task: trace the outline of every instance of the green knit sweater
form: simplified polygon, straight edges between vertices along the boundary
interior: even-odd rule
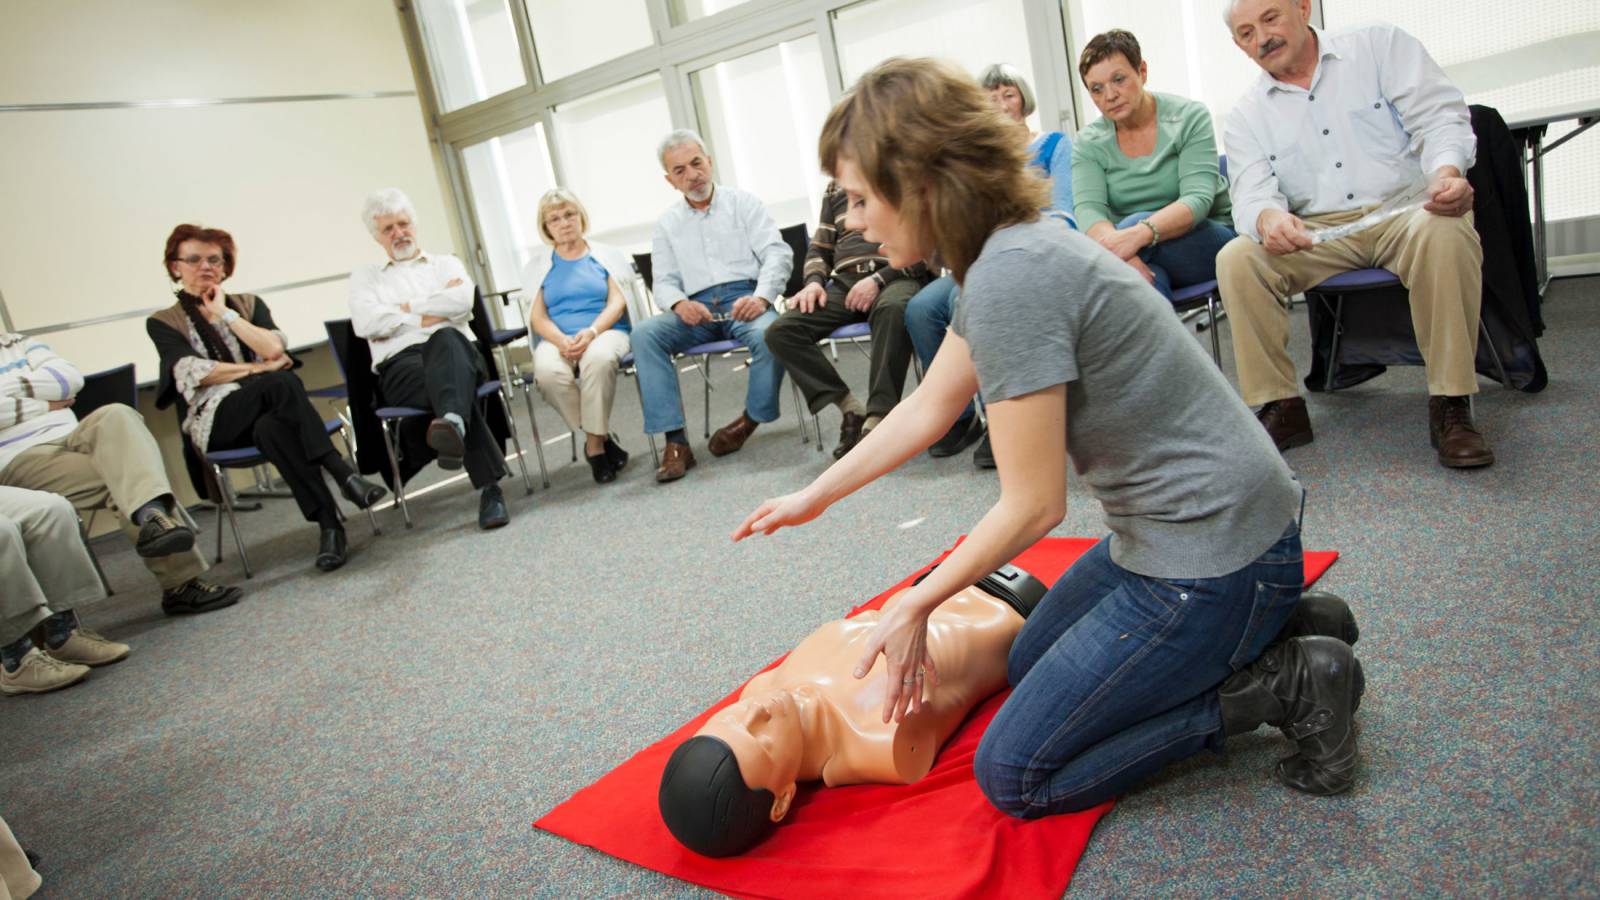
[[[1151,92],[1156,101],[1157,137],[1153,154],[1130,159],[1118,146],[1114,123],[1102,117],[1081,130],[1073,145],[1072,180],[1077,227],[1085,231],[1097,222],[1108,221],[1114,225],[1135,212],[1154,212],[1176,200],[1190,207],[1196,222],[1209,218],[1232,227],[1231,208],[1226,181],[1220,174],[1212,119],[1205,104],[1175,96]]]

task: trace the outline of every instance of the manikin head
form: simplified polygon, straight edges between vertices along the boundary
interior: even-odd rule
[[[798,703],[791,692],[780,690],[759,697],[742,699],[715,713],[697,735],[676,748],[665,769],[658,797],[661,814],[670,831],[681,843],[704,856],[719,857],[739,854],[765,839],[787,813],[797,788],[797,778],[806,747]]]
[[[1271,76],[1282,79],[1291,72],[1309,71],[1315,63],[1315,38],[1310,26],[1311,0],[1230,0],[1225,7],[1225,19],[1235,44]]]
[[[699,208],[709,203],[713,193],[713,163],[702,139],[693,131],[680,129],[667,134],[658,147],[658,155],[668,183],[683,195],[690,204]]]
[[[233,273],[236,262],[236,248],[234,240],[225,230],[189,224],[176,226],[167,239],[164,254],[164,266],[171,281],[181,284],[184,291],[195,297],[205,297],[210,290],[217,287]]]
[[[406,261],[416,257],[422,252],[416,236],[414,207],[408,197],[397,188],[384,188],[369,194],[364,203],[362,215],[363,221],[374,238],[385,250],[389,258],[394,261]]]

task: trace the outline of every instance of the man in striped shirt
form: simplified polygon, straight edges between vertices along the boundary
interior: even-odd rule
[[[163,589],[163,610],[170,614],[207,612],[235,603],[240,593],[237,588],[212,584],[199,577],[209,567],[195,545],[195,534],[176,517],[175,501],[158,444],[135,409],[119,402],[105,405],[80,421],[71,407],[85,380],[79,370],[39,341],[20,334],[0,333],[0,485],[61,494],[81,512],[110,509]]]
[[[847,228],[848,197],[831,182],[825,190],[819,225],[811,241],[804,263],[805,286],[789,300],[789,307],[766,332],[766,344],[800,388],[813,415],[830,405],[839,407],[842,416],[839,442],[832,455],[840,459],[900,400],[913,348],[904,325],[906,303],[931,279],[924,263],[903,269],[890,268],[878,245],[866,240],[862,231]],[[871,341],[868,394],[865,404],[852,393],[818,343],[843,325],[869,322]]]

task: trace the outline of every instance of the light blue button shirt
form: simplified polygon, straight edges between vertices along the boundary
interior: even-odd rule
[[[657,305],[665,311],[690,296],[711,287],[735,281],[756,280],[756,295],[770,302],[778,298],[793,267],[793,254],[760,200],[752,194],[730,186],[716,184],[710,205],[704,210],[696,210],[685,200],[676,201],[657,221],[652,244],[652,289]]]
[[[1229,114],[1224,137],[1235,222],[1238,232],[1259,240],[1256,225],[1260,213],[1269,208],[1284,209],[1300,216],[1349,210],[1376,204],[1444,165],[1454,165],[1464,176],[1474,161],[1476,143],[1464,97],[1415,37],[1391,25],[1375,25],[1332,34],[1316,30],[1320,57],[1309,90],[1279,81],[1264,73]]]

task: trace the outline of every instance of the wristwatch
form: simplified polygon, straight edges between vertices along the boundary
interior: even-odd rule
[[[240,318],[240,314],[236,310],[229,308],[222,313],[220,320],[223,324],[227,325]]]

